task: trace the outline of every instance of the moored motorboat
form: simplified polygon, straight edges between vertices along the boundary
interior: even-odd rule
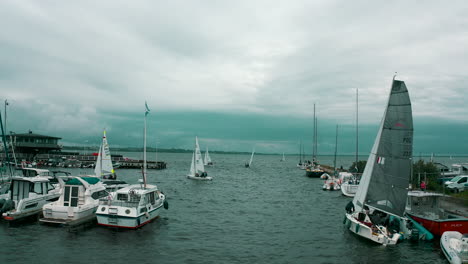
[[[457,209],[452,210],[448,210],[446,205],[442,206],[443,202],[440,199],[454,199],[439,193],[420,191],[410,191],[408,194],[408,199],[406,207],[406,212],[409,216],[428,230],[434,235],[440,237],[445,231],[456,231],[463,234],[468,233],[468,217],[461,211],[457,211]],[[455,206],[459,209],[463,207]]]
[[[127,228],[133,229],[138,228],[148,223],[159,216],[160,210],[164,205],[167,209],[167,203],[165,199],[165,195],[159,191],[156,185],[145,184],[134,184],[116,191],[110,200],[102,199],[100,204],[96,213],[98,225],[110,227]]]
[[[440,244],[442,251],[450,263],[455,264],[468,263],[468,234],[463,234],[459,232],[453,231],[447,231],[442,234],[440,241]]]
[[[324,184],[322,188],[324,190],[332,191],[336,190],[340,190],[340,186],[339,181],[334,175],[330,176],[329,174],[325,173],[320,177],[323,178],[324,176],[325,180]]]
[[[99,203],[99,199],[108,196],[108,194],[104,185],[98,177],[79,177],[75,176],[70,178],[66,182],[59,178],[59,182],[62,189],[60,197],[57,201],[47,204],[43,206],[43,217],[38,220],[43,223],[73,226],[95,220],[95,213]]]
[[[134,184],[118,190],[113,193],[105,199],[101,199],[101,202],[96,213],[98,225],[110,227],[125,228],[136,229],[150,222],[159,216],[160,207],[169,208],[164,194],[158,190],[156,185],[147,184],[146,149],[146,117],[149,111],[145,103],[146,109],[144,127],[144,134],[143,167],[141,184]]]
[[[42,212],[42,207],[46,204],[57,200],[60,195],[60,189],[53,186],[47,177],[38,176],[32,177],[13,176],[11,182],[8,194],[6,199],[0,199],[0,212],[5,220],[12,221],[16,221],[34,215],[40,215]]]

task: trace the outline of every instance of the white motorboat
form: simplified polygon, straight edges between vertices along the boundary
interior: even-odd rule
[[[198,137],[196,137],[195,142],[195,146],[192,158],[192,160],[189,175],[188,173],[187,178],[195,180],[212,180],[212,177],[207,176],[207,172],[205,170],[203,161],[198,142]]]
[[[0,212],[5,220],[14,221],[22,219],[29,216],[41,214],[43,205],[55,201],[60,197],[60,189],[53,186],[47,177],[40,176],[28,177],[14,176],[11,181],[9,190],[7,194],[8,198],[0,200]]]
[[[164,194],[158,190],[156,185],[147,184],[146,148],[146,117],[149,111],[146,105],[147,112],[145,113],[143,163],[142,183],[130,185],[129,186],[118,190],[108,197],[108,199],[102,199],[100,204],[96,213],[98,225],[110,227],[125,228],[129,228],[133,229],[138,228],[150,222],[159,216],[161,206],[168,209],[168,205]]]
[[[323,174],[322,174],[321,178],[326,180],[325,181],[324,184],[322,188],[324,190],[332,191],[336,190],[340,190],[341,186],[340,188],[339,180],[334,176],[330,176],[329,174],[325,173]]]
[[[389,245],[396,244],[400,237],[400,229],[405,227],[404,213],[408,194],[408,184],[411,173],[411,166],[413,130],[413,122],[410,98],[405,83],[401,81],[393,79],[389,98],[375,142],[370,154],[359,186],[351,206],[347,207],[344,224],[353,233],[383,245]],[[356,208],[350,211],[350,207]]]
[[[65,182],[59,177],[59,183],[62,187],[62,191],[60,197],[57,201],[47,204],[43,206],[43,218],[40,218],[39,221],[45,223],[67,225],[72,226],[95,220],[95,213],[99,203],[99,199],[108,196],[108,194],[104,185],[100,179],[96,177],[86,177],[72,177]]]
[[[163,206],[167,209],[167,203],[165,199],[165,195],[159,191],[156,185],[142,184],[134,184],[116,191],[111,199],[103,202],[100,204],[96,213],[98,225],[110,227],[127,228],[136,229],[148,223],[159,216],[160,210]]]
[[[447,231],[442,234],[440,241],[440,244],[442,251],[450,263],[455,264],[468,263],[468,234],[461,234],[460,232],[452,231]]]

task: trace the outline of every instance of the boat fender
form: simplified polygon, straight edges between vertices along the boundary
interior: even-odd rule
[[[148,212],[145,212],[146,219],[147,218],[151,217],[150,216]]]
[[[168,207],[168,202],[165,200],[163,203],[163,207],[167,210],[169,206]]]
[[[359,233],[360,227],[360,225],[358,224],[356,224],[356,229],[355,227],[356,233]]]

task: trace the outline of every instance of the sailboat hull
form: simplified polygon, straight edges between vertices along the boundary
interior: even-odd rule
[[[208,181],[212,180],[212,177],[206,176],[208,177],[203,177],[197,176],[187,175],[187,178],[194,180],[201,180]]]
[[[353,233],[360,236],[368,239],[379,244],[386,245],[393,245],[397,243],[401,235],[396,233],[391,236],[391,237],[384,235],[380,232],[367,225],[362,222],[358,221],[355,217],[356,213],[354,214],[346,214],[344,222],[345,226]],[[386,228],[381,226],[384,230]]]

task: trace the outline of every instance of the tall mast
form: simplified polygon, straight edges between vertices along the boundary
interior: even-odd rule
[[[358,89],[356,89],[356,152],[355,157],[356,173],[358,173],[358,146],[359,142],[358,131],[359,133],[358,128],[359,121],[358,118]]]
[[[336,165],[337,151],[338,135],[338,125],[336,125],[336,137],[335,146],[334,161],[334,172],[336,175],[337,169]]]
[[[146,142],[147,124],[147,116],[150,111],[150,110],[148,107],[146,101],[145,103],[145,107],[146,107],[145,111],[144,124],[144,140],[143,159],[143,177],[144,187],[146,190],[147,176],[147,171],[146,152]]]
[[[314,102],[314,106],[313,110],[314,108],[313,116],[314,120],[313,129],[313,154],[312,159],[314,163],[316,159],[316,119],[315,108],[315,104]]]
[[[10,174],[10,180],[12,176],[12,171],[9,157],[8,152],[8,146],[4,129],[1,116],[1,110],[0,113],[0,123],[2,135],[2,139],[4,144],[5,158],[5,160],[8,165]],[[3,176],[2,178],[2,183],[3,181]],[[15,161],[15,165],[16,167],[16,163]],[[10,137],[11,139],[11,136]],[[13,146],[13,143],[12,144]]]

